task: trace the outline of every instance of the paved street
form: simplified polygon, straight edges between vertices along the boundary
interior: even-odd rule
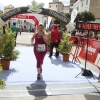
[[[100,82],[96,83],[89,83],[89,84],[88,88],[91,87],[93,87],[95,89],[93,93],[92,91],[92,93],[88,91],[89,92],[84,92],[84,94],[80,93],[82,92],[78,93],[78,91],[82,86],[80,87],[78,86],[82,85],[82,84],[78,85],[77,90],[76,89],[77,93],[75,94],[68,94],[68,92],[66,96],[66,94],[64,95],[52,95],[52,94],[50,95],[50,92],[46,92],[49,94],[49,96],[41,96],[31,95],[27,94],[25,89],[24,86],[19,86],[13,87],[15,86],[10,86],[10,91],[4,91],[0,91],[0,94],[3,93],[2,95],[6,95],[7,92],[12,92],[11,91],[12,88],[13,93],[11,94],[12,93],[8,93],[13,96],[11,97],[6,97],[8,98],[3,97],[3,99],[1,96],[0,100],[100,100],[100,91],[99,91],[100,89]],[[26,46],[31,46],[30,41],[33,33],[31,33],[23,32],[21,36],[18,34],[17,41],[17,46],[23,46],[21,47]],[[99,73],[98,69],[93,65],[89,63],[87,63],[87,67],[88,67],[97,73]],[[69,88],[63,88],[63,90],[65,89],[70,92],[71,91],[67,89]],[[80,59],[83,65],[84,65],[84,61]],[[20,96],[16,97],[16,94],[20,94],[20,95]],[[95,92],[95,90],[99,92],[99,93]],[[73,51],[71,52],[73,52],[75,48],[73,48]],[[83,86],[84,88],[85,84],[83,84]],[[86,91],[89,90],[89,89],[86,89]],[[59,85],[59,89],[61,89],[60,87]],[[22,97],[21,94],[23,94],[23,95]],[[100,57],[99,55],[98,58]],[[71,85],[71,87],[70,90],[72,87]],[[15,94],[15,98],[14,96]]]

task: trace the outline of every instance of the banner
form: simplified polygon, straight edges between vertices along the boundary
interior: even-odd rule
[[[70,32],[75,29],[74,23],[70,22],[66,25],[67,29],[67,32]]]
[[[70,41],[72,41],[73,45],[74,43],[77,38],[77,36],[71,36]]]
[[[51,20],[52,20],[52,17],[49,16],[48,19],[48,26],[47,27],[49,28]]]
[[[32,19],[35,23],[34,27],[35,25],[34,30],[36,33],[36,29],[39,23],[38,19],[34,16],[32,15],[19,14],[18,15],[11,17],[13,18],[26,19]]]
[[[75,29],[74,21],[77,15],[77,13],[78,13],[76,9],[74,9],[71,14],[71,21],[66,25],[68,33],[69,32],[70,32]]]
[[[19,14],[18,15],[11,17],[13,18],[26,19],[31,19],[38,24],[39,23],[37,18],[35,16],[31,15]]]
[[[18,15],[16,14],[30,13],[36,13],[44,15],[47,15],[53,17],[57,19],[62,23],[66,25],[67,24],[69,23],[69,19],[64,15],[63,14],[53,10],[49,9],[47,9],[43,8],[44,4],[42,3],[37,4],[36,1],[32,1],[32,4],[27,6],[28,7],[21,7],[15,8],[5,13],[1,16],[1,19],[4,21],[6,21],[13,16]]]
[[[77,13],[78,13],[76,9],[74,9],[71,14],[71,23],[74,23],[75,17],[76,19]]]
[[[89,39],[88,42],[88,48],[87,57],[87,61],[94,63],[95,63],[95,61],[99,52],[100,48],[100,42],[96,40]],[[87,39],[84,39],[84,44],[83,45],[80,53],[79,56],[80,57],[84,59],[86,59],[86,53],[87,43]]]

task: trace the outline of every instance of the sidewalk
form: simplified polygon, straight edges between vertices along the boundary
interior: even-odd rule
[[[9,98],[0,98],[0,100],[100,100],[100,93],[94,93],[96,92],[92,93],[84,94],[79,93],[81,94],[77,94],[63,95],[58,95],[52,96],[54,95],[48,96],[39,96],[39,97],[31,95],[29,96],[19,97],[11,98],[13,97]],[[31,42],[30,41],[33,33],[31,33],[23,32],[21,36],[18,34],[17,41],[17,46],[31,46]],[[94,66],[88,63],[87,66],[91,69],[97,73],[99,73],[97,68]],[[96,83],[92,83],[92,86],[96,89],[100,90],[100,82]],[[20,93],[20,91],[22,91],[24,95],[25,91],[26,90],[20,90],[19,92],[17,91],[16,93]],[[82,64],[84,64],[84,62],[85,61],[81,60]],[[13,91],[13,88],[12,89]]]
[[[46,96],[36,97],[30,96],[31,97],[26,97],[12,98],[0,98],[0,100],[100,100],[100,94],[94,93],[91,93],[87,94],[79,94],[69,95],[65,95],[51,96]]]

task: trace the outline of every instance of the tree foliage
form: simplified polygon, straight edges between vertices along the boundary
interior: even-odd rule
[[[4,89],[6,85],[4,80],[0,78],[0,89]],[[2,73],[3,67],[2,69],[2,64],[0,64],[0,74]]]
[[[54,22],[54,24],[60,24],[61,22],[59,20],[55,19]]]
[[[71,15],[68,13],[66,13],[65,16],[70,20],[71,19]]]
[[[86,22],[91,21],[95,21],[95,17],[94,14],[93,14],[90,12],[85,11],[83,12],[79,12],[76,17],[75,20],[75,22],[80,21]]]
[[[57,50],[62,54],[69,54],[71,51],[72,45],[72,41],[70,41],[70,36],[69,36],[65,33],[64,32],[62,37],[63,39],[62,38],[58,46]]]

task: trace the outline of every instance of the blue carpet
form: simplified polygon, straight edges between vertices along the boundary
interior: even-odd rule
[[[95,80],[91,77],[87,77],[81,76],[81,73],[76,79],[75,77],[77,74],[81,72],[81,68],[83,67],[85,67],[80,64],[73,64],[71,61],[67,62],[63,62],[62,59],[62,55],[61,55],[57,58],[56,59],[54,55],[51,59],[48,57],[49,53],[47,53],[45,58],[44,60],[42,76],[43,79],[38,81],[36,84],[45,84],[43,83],[50,84],[67,83],[88,83],[89,81],[92,82],[98,82],[97,75],[99,75],[93,72],[94,76],[95,76]],[[33,48],[31,47],[16,47],[16,49],[20,51],[20,53],[19,58],[15,61],[11,61],[10,68],[10,70],[4,70],[0,76],[1,79],[2,77],[5,81],[7,85],[15,85],[30,84],[35,83],[37,79],[37,73],[36,64],[36,60],[33,52]]]

